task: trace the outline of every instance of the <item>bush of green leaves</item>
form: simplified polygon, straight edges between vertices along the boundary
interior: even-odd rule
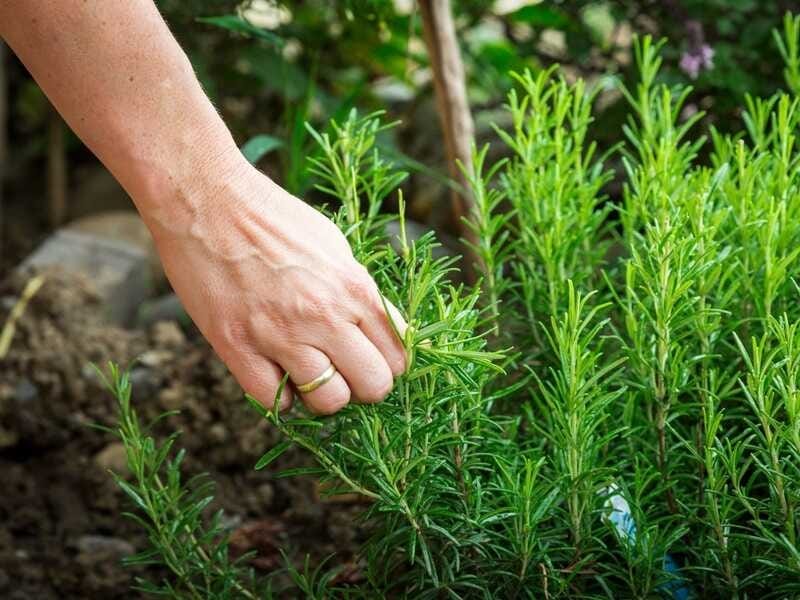
[[[693,139],[692,128],[701,115],[680,119],[688,89],[671,89],[658,82],[659,47],[646,37],[636,44],[639,85],[623,91],[632,109],[620,148],[625,180],[621,202],[612,204],[602,193],[612,175],[588,139],[594,95],[582,82],[568,83],[554,71],[521,74],[507,102],[514,127],[496,133],[509,150],[509,159],[487,166],[485,149],[477,150],[470,179],[475,200],[473,254],[482,277],[475,287],[454,282],[455,259],[433,259],[434,237],[408,241],[400,214],[400,239],[389,245],[380,204],[402,180],[372,147],[381,126],[377,117],[352,117],[317,138],[323,157],[314,167],[323,187],[342,203],[336,218],[390,301],[403,308],[410,326],[404,340],[412,365],[388,399],[378,405],[352,405],[333,417],[278,413],[254,406],[282,432],[285,441],[267,452],[257,466],[262,469],[290,446],[302,446],[315,457],[317,466],[303,471],[323,480],[331,492],[354,491],[370,499],[365,516],[371,535],[363,550],[363,583],[334,585],[333,572],[289,569],[295,590],[275,590],[240,562],[229,562],[218,519],[206,524],[201,517],[210,495],[180,482],[180,458],[168,458],[173,439],[160,446],[140,427],[129,402],[130,387],[126,376],[116,371],[110,382],[121,403],[120,433],[127,448],[133,481],[119,480],[136,505],[154,546],[137,560],[167,564],[176,578],[149,589],[187,598],[269,597],[510,598],[654,597],[785,598],[800,596],[800,291],[795,279],[800,263],[799,20],[787,17],[782,49],[791,91],[768,99],[748,98],[742,134]],[[694,158],[703,144],[712,146],[710,164],[700,165]]]

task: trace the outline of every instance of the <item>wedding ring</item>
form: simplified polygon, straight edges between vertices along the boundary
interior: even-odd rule
[[[296,385],[297,391],[304,394],[309,393],[319,388],[333,378],[337,371],[332,362],[322,374],[307,383],[300,385]]]

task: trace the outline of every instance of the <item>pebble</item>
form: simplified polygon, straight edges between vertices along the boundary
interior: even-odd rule
[[[101,378],[95,367],[92,363],[85,363],[81,368],[81,374],[83,378],[89,381],[97,383],[101,383]]]
[[[183,392],[180,387],[170,387],[161,391],[159,395],[159,403],[164,410],[179,410],[184,404]]]
[[[256,490],[257,495],[260,501],[264,507],[270,507],[273,502],[275,494],[274,486],[270,482],[265,482],[258,486]]]
[[[39,393],[37,386],[32,383],[28,378],[23,377],[18,382],[14,390],[14,397],[17,402],[21,404],[26,404],[34,400],[38,397]]]
[[[228,432],[225,426],[221,423],[214,423],[208,430],[210,440],[217,443],[224,443],[228,438]]]
[[[134,554],[135,550],[132,544],[123,539],[100,535],[83,535],[77,541],[77,547],[81,554],[90,556],[94,560],[102,560],[117,559]]]
[[[228,531],[232,531],[236,529],[241,526],[243,520],[241,516],[236,514],[223,513],[220,521],[220,525],[222,529]]]
[[[0,297],[0,308],[4,311],[11,311],[17,303],[18,299],[17,297],[9,295],[4,296]]]
[[[173,359],[174,355],[170,350],[150,350],[141,354],[138,359],[138,363],[146,367],[153,368],[157,368]]]
[[[100,467],[104,469],[109,469],[118,474],[122,474],[127,472],[127,457],[124,445],[120,442],[112,442],[105,447],[94,456],[94,462]]]
[[[186,341],[186,337],[178,324],[173,321],[159,321],[154,324],[152,330],[152,337],[156,346],[161,347],[175,349],[179,348],[185,345]]]
[[[190,325],[191,321],[184,309],[178,297],[173,293],[171,293],[156,299],[147,301],[140,306],[137,317],[137,327],[143,329],[147,329],[152,325],[161,321],[175,321],[186,326]]]
[[[132,391],[132,396],[135,402],[145,401],[153,397],[159,388],[160,382],[159,373],[147,367],[137,365],[130,371],[130,380]]]

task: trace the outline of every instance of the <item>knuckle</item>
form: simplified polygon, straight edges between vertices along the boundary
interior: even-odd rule
[[[309,319],[316,322],[322,321],[327,322],[331,320],[334,315],[337,304],[331,294],[327,293],[327,290],[310,291],[299,303],[298,316],[302,319]]]
[[[376,287],[373,280],[365,268],[361,265],[357,264],[353,271],[345,277],[345,283],[347,291],[351,297],[364,301],[373,301],[376,296]]]
[[[211,325],[208,337],[215,347],[219,346],[223,350],[249,347],[250,343],[249,326],[237,320],[226,320],[222,319]]]

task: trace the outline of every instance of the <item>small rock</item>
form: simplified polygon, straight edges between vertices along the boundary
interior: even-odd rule
[[[39,391],[37,387],[27,378],[23,376],[19,381],[15,387],[14,394],[14,399],[21,404],[26,404],[34,400],[38,397]]]
[[[87,362],[82,366],[81,371],[81,376],[88,381],[95,383],[101,383],[101,379],[100,375],[97,370],[93,364]]]
[[[173,321],[159,321],[152,327],[152,335],[154,343],[158,347],[164,348],[177,349],[185,345],[186,341],[186,337],[178,324]]]
[[[214,423],[209,429],[208,433],[211,441],[218,443],[224,443],[228,438],[228,432],[225,426],[221,423]]]
[[[274,499],[275,493],[274,487],[270,482],[265,482],[258,486],[256,493],[259,499],[263,506],[267,507],[271,506]]]
[[[174,354],[168,350],[149,350],[139,356],[138,361],[140,364],[150,368],[157,368],[173,360]]]
[[[131,322],[139,305],[150,294],[151,284],[147,253],[138,247],[122,240],[61,228],[45,240],[17,269],[22,272],[30,270],[45,272],[53,269],[82,275],[92,283],[100,303],[100,311],[114,323],[125,325]]]
[[[104,469],[109,469],[119,474],[123,473],[127,471],[127,455],[124,445],[120,442],[112,442],[94,456],[94,462],[100,467]]]
[[[84,535],[77,540],[77,548],[87,562],[91,562],[107,560],[117,560],[135,553],[133,545],[124,540],[117,538],[99,535]]]
[[[9,295],[5,295],[0,298],[0,308],[4,311],[11,311],[17,303],[18,299],[16,296]]]
[[[183,307],[181,302],[175,293],[171,293],[153,300],[149,300],[142,303],[138,310],[137,319],[137,326],[143,329],[147,329],[152,325],[161,321],[174,321],[182,325],[186,326],[191,324],[191,320]]]
[[[155,395],[160,386],[160,380],[159,373],[145,366],[137,365],[131,370],[130,375],[131,390],[134,401],[145,401]]]
[[[242,522],[242,516],[235,514],[223,513],[220,520],[220,524],[221,528],[227,531],[232,531],[236,529],[241,526]]]
[[[162,390],[159,395],[159,403],[164,410],[178,410],[184,405],[183,391],[178,387],[173,386]]]
[[[105,238],[125,243],[137,248],[147,255],[150,268],[149,278],[156,284],[161,284],[166,278],[153,240],[147,228],[137,213],[132,210],[110,210],[82,217],[70,222],[65,228],[73,231]]]

